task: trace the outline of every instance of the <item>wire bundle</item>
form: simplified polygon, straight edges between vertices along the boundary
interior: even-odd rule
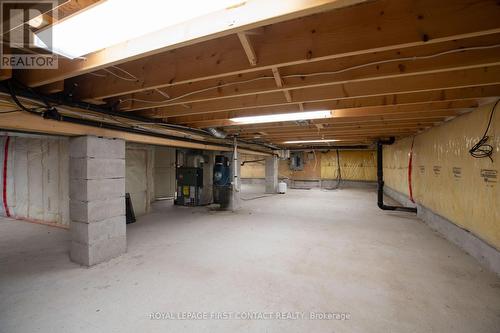
[[[482,137],[469,151],[470,155],[475,158],[483,158],[488,157],[493,163],[492,153],[493,155],[493,147],[491,144],[487,143],[489,139],[488,133],[493,117],[496,108],[500,101],[500,98],[494,105],[491,111],[488,123],[484,133]]]

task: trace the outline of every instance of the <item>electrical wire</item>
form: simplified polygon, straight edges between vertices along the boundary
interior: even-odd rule
[[[326,188],[325,190],[335,190],[339,189],[341,184],[342,178],[341,173],[340,156],[339,149],[336,149],[337,170],[337,183],[334,187],[330,188]]]
[[[20,111],[24,111],[43,116],[50,112],[54,112],[54,115],[60,117],[56,109],[42,96],[38,94],[33,90],[23,86],[18,82],[10,80],[5,82],[8,92],[14,102],[20,109]],[[95,115],[86,115],[84,116],[78,113],[74,113],[79,119],[97,118],[101,121],[111,121],[133,129],[140,129],[148,131],[154,130],[150,127],[141,126],[141,125],[158,126],[165,127],[171,130],[187,130],[186,126],[155,122],[140,122],[136,121],[132,122],[127,122],[123,121],[111,114],[105,114],[107,115],[100,114],[99,116]],[[13,84],[21,85],[25,89],[27,89],[45,104],[45,107],[29,108],[23,105],[19,100]],[[207,131],[200,129],[193,129],[189,128],[189,131],[194,132],[200,135],[208,135]],[[192,136],[188,133],[186,133],[183,138],[189,138]],[[8,103],[10,107],[12,104]]]
[[[29,108],[23,105],[18,99],[11,81],[9,81],[11,80],[7,81],[7,87],[10,95],[15,104],[23,111],[34,114],[41,115],[43,114],[43,112],[39,112],[40,109],[47,111],[47,109],[45,108]],[[45,100],[44,103],[46,103]]]
[[[125,74],[129,76],[129,78],[124,77],[106,69],[104,69],[105,71],[118,78],[123,80],[137,82],[139,81],[139,78],[131,73],[117,66],[110,66],[113,68],[120,71]],[[170,96],[165,92],[157,88],[152,89],[167,99],[160,101],[154,101],[158,103],[163,103],[167,101],[170,101]],[[120,100],[119,102],[120,104],[129,101],[136,101],[148,103],[153,101],[146,100],[136,99],[131,98],[131,99]],[[98,74],[97,74],[97,76],[102,76]]]
[[[489,118],[487,126],[482,137],[469,151],[470,155],[475,158],[483,158],[487,157],[493,162],[492,154],[494,150],[493,146],[487,143],[489,139],[488,132],[490,128],[494,113],[496,108],[500,101],[500,99],[498,99],[492,108]]]
[[[316,171],[317,165],[317,157],[316,152],[313,148],[313,152],[315,163],[313,169],[315,171]]]
[[[132,78],[127,78],[117,74],[106,68],[105,68],[102,70],[122,80],[127,81],[136,82],[137,80],[138,79]],[[113,67],[114,69],[114,66]]]
[[[172,102],[192,95],[212,90],[227,87],[232,85],[249,83],[267,79],[271,79],[275,80],[273,76],[263,76],[255,78],[241,81],[233,82],[226,83],[215,86],[193,91],[173,98],[162,100],[146,100],[134,98],[125,99],[120,101],[120,103],[131,101],[147,103],[156,104],[160,104],[168,102]]]
[[[127,71],[117,66],[113,66],[115,65],[111,66],[113,68],[118,70],[127,75],[131,78],[138,80],[138,78],[134,75]]]
[[[106,75],[92,72],[86,74],[94,76],[99,77],[106,77]]]
[[[334,71],[330,71],[302,74],[297,74],[283,75],[281,79],[292,78],[300,78],[317,76],[338,74],[375,65],[404,61],[411,61],[431,59],[445,55],[450,54],[469,51],[491,49],[500,47],[500,44],[495,44],[493,45],[488,45],[454,49],[423,56],[417,56],[405,57],[394,59],[382,60],[349,67]],[[239,84],[249,83],[262,80],[275,79],[274,76],[263,76],[251,79],[226,83],[193,91],[173,98],[162,100],[148,100],[132,98],[121,100],[120,103],[132,101],[155,104],[159,104],[169,102],[173,102],[186,97],[212,90]],[[132,78],[125,78],[114,73],[110,72],[113,76],[129,81],[139,80],[134,75],[117,66],[111,66],[114,68],[130,76]],[[158,87],[154,89],[158,91]]]
[[[337,163],[337,183],[336,188],[338,188],[340,187],[341,179],[342,181],[341,171],[340,156],[339,149],[336,149]]]
[[[266,160],[264,159],[259,159],[255,160],[248,160],[242,161],[241,166],[243,166],[247,163],[257,163],[262,164],[259,162],[262,162]]]
[[[0,115],[4,114],[8,114],[13,113],[21,112],[24,110],[17,109],[15,110],[10,110],[4,111],[0,111]]]
[[[378,65],[395,62],[404,61],[408,61],[423,60],[430,59],[449,54],[457,53],[466,51],[490,49],[500,47],[500,44],[495,44],[493,45],[472,47],[455,49],[424,56],[418,56],[406,57],[395,59],[391,59],[378,61],[345,68],[340,70],[335,71],[312,73],[303,75],[301,74],[296,74],[281,76],[284,78],[309,77],[307,76],[330,75],[337,74],[352,70],[357,69],[368,67],[374,65]]]

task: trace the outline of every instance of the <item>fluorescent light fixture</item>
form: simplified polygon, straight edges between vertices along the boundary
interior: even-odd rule
[[[164,0],[107,0],[59,22],[52,26],[37,33],[34,41],[36,46],[51,50],[55,53],[71,58],[77,58],[114,45],[147,35],[165,28],[238,4],[242,0],[184,0],[180,1]]]
[[[322,139],[320,140],[305,140],[291,141],[287,141],[283,143],[286,144],[293,144],[310,143],[323,143],[336,142],[340,140],[334,139]]]
[[[332,117],[332,112],[327,110],[320,111],[302,112],[295,113],[277,114],[258,116],[254,116],[234,118],[229,119],[233,122],[243,124],[250,124],[265,123],[276,122],[289,121],[310,120],[317,119],[328,118]]]

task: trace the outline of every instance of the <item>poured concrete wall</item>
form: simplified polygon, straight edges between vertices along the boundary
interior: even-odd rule
[[[459,117],[441,126],[433,128],[415,137],[414,147],[412,180],[413,195],[417,204],[421,205],[473,234],[500,251],[500,209],[498,209],[500,185],[499,180],[500,142],[500,111],[495,111],[490,130],[490,144],[494,147],[493,162],[489,158],[478,159],[471,157],[468,151],[481,137],[486,127],[492,106],[487,105],[467,114]],[[384,178],[386,186],[408,196],[408,155],[412,139],[408,138],[396,142],[394,145],[384,147]]]
[[[337,156],[335,151],[327,152],[306,152],[304,155],[304,170],[300,171],[293,171],[289,169],[289,160],[279,160],[279,178],[288,178],[294,180],[332,180],[337,178]],[[341,172],[342,179],[346,180],[367,181],[376,181],[376,152],[363,150],[364,151],[343,151],[339,152],[340,156]],[[248,163],[241,167],[242,178],[247,179],[265,179],[265,161]],[[259,157],[247,155],[242,156],[243,161],[254,160],[259,159]]]
[[[23,135],[19,136],[10,136],[8,147],[6,147],[7,136],[0,137],[0,167],[4,167],[5,152],[7,151],[6,172],[6,204],[2,195],[0,213],[5,217],[7,209],[11,217],[39,222],[50,223],[65,226],[69,225],[69,157],[68,150],[69,142],[67,138]],[[2,190],[4,181],[2,171]]]

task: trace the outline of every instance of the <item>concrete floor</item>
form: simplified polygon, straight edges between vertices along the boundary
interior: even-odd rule
[[[0,332],[302,332],[500,332],[500,279],[458,248],[436,234],[411,214],[383,212],[376,207],[374,190],[346,189],[341,191],[292,190],[287,194],[245,201],[241,212],[207,212],[207,208],[171,207],[167,201],[157,204],[154,212],[128,227],[128,252],[123,256],[91,268],[80,267],[68,260],[69,235],[67,231],[20,221],[0,220]],[[150,320],[151,312],[192,312],[277,312],[305,312],[306,320]],[[311,311],[349,313],[350,320],[307,320]],[[256,197],[261,188],[246,185],[244,198]]]

